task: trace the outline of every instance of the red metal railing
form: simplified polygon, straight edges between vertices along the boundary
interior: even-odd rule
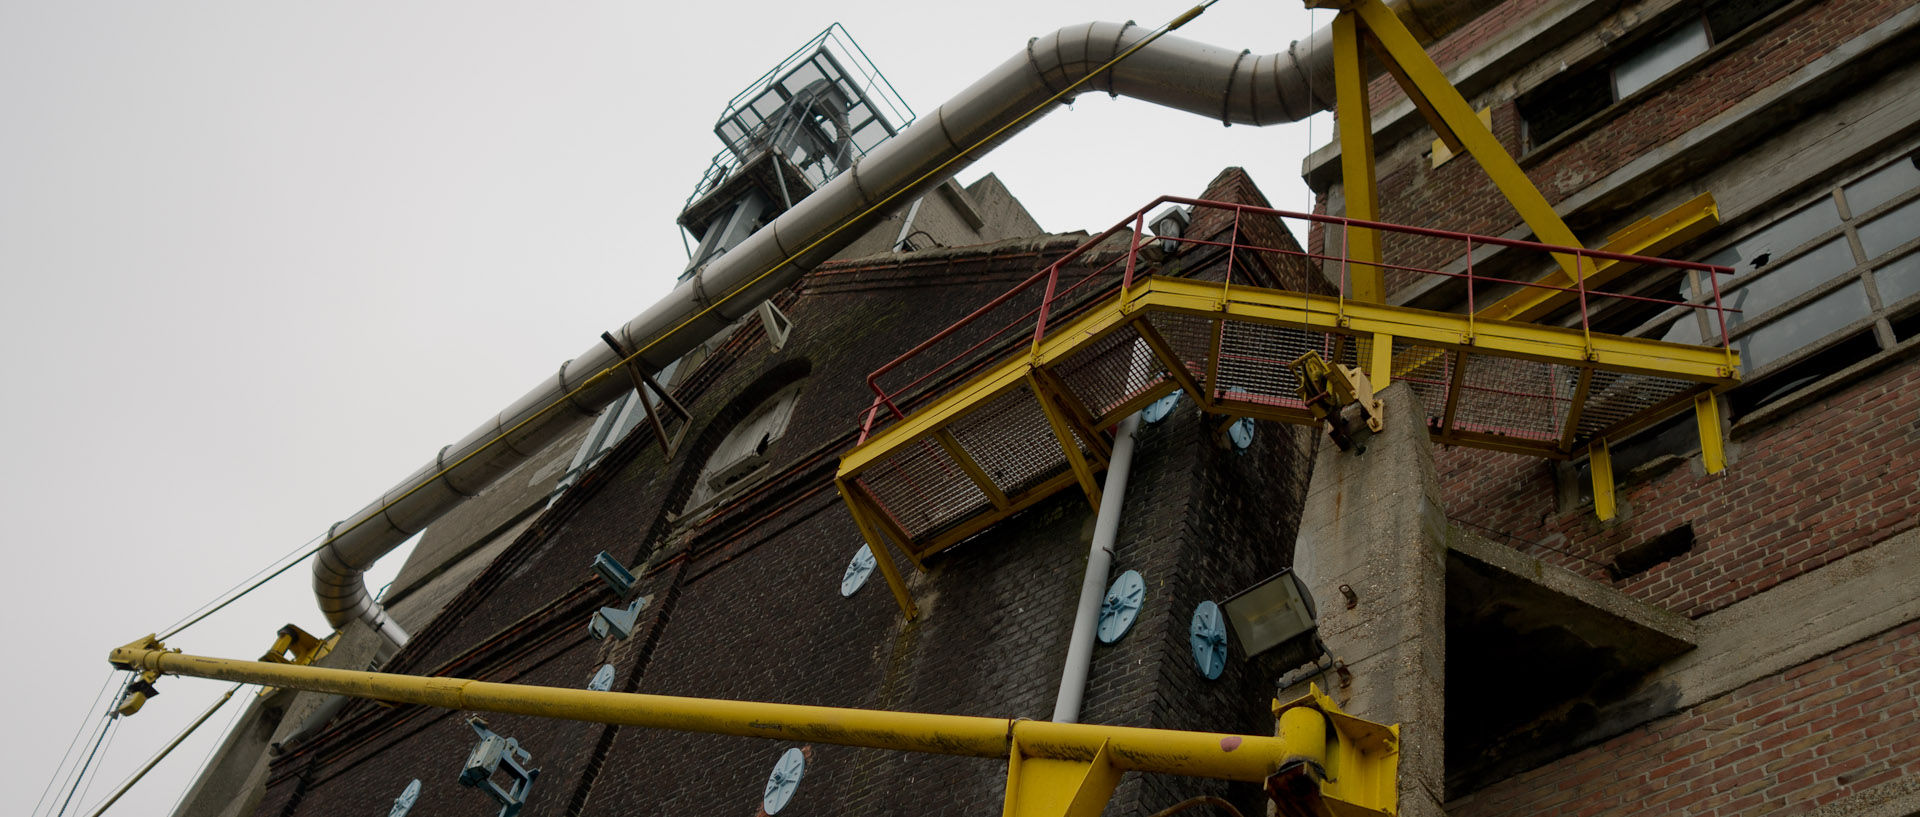
[[[1168,204],[1192,206],[1195,216],[1209,209],[1233,213],[1226,240],[1185,237],[1155,236],[1150,240],[1188,247],[1210,247],[1225,250],[1213,260],[1222,265],[1222,286],[1232,288],[1236,259],[1243,253],[1268,254],[1314,262],[1339,262],[1337,297],[1344,304],[1350,283],[1352,261],[1345,252],[1355,229],[1464,242],[1464,271],[1456,272],[1392,263],[1366,264],[1383,270],[1465,280],[1468,315],[1475,314],[1477,284],[1494,283],[1573,294],[1578,304],[1582,334],[1591,337],[1590,302],[1599,298],[1711,312],[1718,321],[1720,346],[1728,348],[1725,313],[1733,311],[1723,306],[1717,278],[1734,272],[1729,267],[1418,227],[1162,195],[979,308],[870,373],[866,380],[876,399],[861,414],[861,443],[883,422],[883,410],[894,420],[906,417],[907,395],[936,381],[955,383],[1008,357],[1019,348],[1017,328],[1032,321],[1031,342],[1036,348],[1046,337],[1049,325],[1060,325],[1110,295],[1132,287],[1143,254],[1147,212]],[[1600,261],[1630,263],[1653,269],[1685,270],[1705,273],[1713,295],[1711,305],[1590,289],[1585,279]],[[1572,256],[1577,276],[1570,287],[1475,273],[1475,245],[1503,247],[1555,256]],[[1340,229],[1339,255],[1248,243],[1242,219],[1250,214]],[[898,387],[882,387],[881,378],[926,355],[975,326],[985,333]],[[1062,290],[1060,277],[1120,232],[1131,228],[1127,251],[1090,268]],[[1022,308],[1021,297],[1038,287],[1042,289],[1037,303]],[[1003,313],[997,329],[985,324],[996,313]]]

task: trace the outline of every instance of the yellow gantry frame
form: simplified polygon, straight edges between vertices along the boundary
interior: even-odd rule
[[[1421,46],[1419,41],[1383,0],[1308,0],[1307,6],[1338,9],[1333,28],[1337,122],[1341,136],[1341,165],[1347,216],[1358,219],[1380,221],[1364,49],[1373,51],[1448,150],[1471,154],[1540,242],[1570,247],[1583,247],[1547,200]],[[1613,253],[1652,256],[1675,247],[1718,224],[1717,207],[1711,194],[1703,194],[1660,216],[1643,220],[1612,236],[1602,249]],[[1373,229],[1346,229],[1347,274],[1355,300],[1384,304],[1386,293],[1379,238]],[[1498,320],[1536,320],[1580,297],[1578,293],[1528,286],[1477,311],[1479,317]],[[1555,254],[1558,269],[1536,283],[1559,288],[1597,287],[1633,268],[1634,264],[1609,260],[1592,263],[1575,255]],[[1384,389],[1396,372],[1392,336],[1376,335],[1363,362],[1376,387]],[[1717,417],[1697,415],[1708,474],[1724,469]],[[1602,520],[1613,518],[1612,485],[1595,483],[1596,511]]]
[[[1352,770],[1353,779],[1386,780],[1386,786],[1358,787],[1344,794],[1334,784],[1319,795],[1340,814],[1391,815],[1395,812],[1399,728],[1347,717],[1316,691],[1275,711],[1304,707],[1319,711],[1335,725],[1334,733],[1312,740],[996,718],[928,714],[621,693],[346,670],[187,655],[168,650],[151,635],[111,651],[109,661],[121,668],[307,690],[394,703],[695,732],[1009,760],[1005,817],[1098,817],[1125,770],[1262,783],[1296,758],[1347,754],[1366,757],[1364,767]]]
[[[1737,357],[1724,349],[1590,333],[1580,330],[1357,302],[1334,297],[1153,276],[1089,310],[1018,355],[881,430],[843,458],[835,481],[905,616],[914,618],[918,611],[885,543],[890,541],[918,569],[924,559],[1077,482],[1097,504],[1098,490],[1091,475],[1105,466],[1104,428],[1174,390],[1185,390],[1204,411],[1311,425],[1319,423],[1308,410],[1240,401],[1203,387],[1150,321],[1154,314],[1171,313],[1205,318],[1217,328],[1211,333],[1218,345],[1220,320],[1264,324],[1361,338],[1396,337],[1429,350],[1412,356],[1446,354],[1455,357],[1448,410],[1432,434],[1434,441],[1560,459],[1569,459],[1594,442],[1575,435],[1593,373],[1603,371],[1689,381],[1697,385],[1603,431],[1614,436],[1628,433],[1692,405],[1702,418],[1702,438],[1710,467],[1723,467],[1712,391],[1737,383]],[[1559,440],[1531,440],[1460,430],[1454,426],[1452,407],[1471,361],[1487,357],[1505,357],[1576,367],[1582,373]],[[1025,388],[1039,401],[1070,468],[1017,495],[1006,495],[950,434],[954,423],[1009,392]],[[948,455],[989,500],[989,511],[962,520],[923,540],[915,540],[862,481],[871,469],[911,447],[932,447]],[[1096,417],[1061,387],[1051,368],[1112,334],[1129,328],[1139,334],[1170,378]],[[1207,359],[1207,384],[1217,384],[1218,347]],[[1611,503],[1596,508],[1604,519],[1612,515]]]

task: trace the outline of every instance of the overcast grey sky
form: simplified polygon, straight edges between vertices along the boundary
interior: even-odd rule
[[[637,2],[504,3],[0,2],[0,324],[9,466],[2,477],[9,577],[0,587],[9,654],[0,687],[15,713],[0,749],[6,814],[52,813],[59,803],[35,806],[107,673],[106,650],[169,625],[357,509],[667,291],[685,259],[673,217],[719,144],[710,127],[729,97],[815,33],[839,20],[915,109],[926,112],[1046,31],[1085,20],[1134,20],[1151,28],[1185,10],[1184,0],[1072,2],[642,4]],[[964,182],[996,172],[1049,231],[1099,230],[1161,193],[1195,195],[1222,166],[1243,165],[1281,208],[1310,206],[1299,177],[1309,126],[1250,129],[1095,94],[1050,117],[961,175]],[[192,653],[256,657],[286,621],[324,633],[304,566],[172,642]],[[172,678],[142,714],[120,723],[95,784],[69,811],[82,814],[219,695],[223,684]],[[1294,2],[1225,0],[1179,36],[1265,54],[1308,34],[1308,14]],[[166,815],[236,705],[232,705],[110,813]],[[374,572],[375,587],[398,569],[399,553]],[[1324,116],[1311,126],[1315,145],[1330,135]]]

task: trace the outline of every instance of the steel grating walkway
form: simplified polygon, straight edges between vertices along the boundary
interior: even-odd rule
[[[889,540],[913,565],[1076,483],[1097,508],[1112,425],[1161,397],[1181,389],[1207,413],[1318,426],[1298,394],[1289,363],[1306,353],[1372,370],[1376,381],[1407,381],[1424,408],[1423,421],[1436,442],[1562,459],[1593,451],[1598,472],[1605,464],[1605,444],[1692,407],[1719,433],[1711,393],[1738,383],[1738,356],[1727,347],[1702,347],[1346,300],[1335,295],[1316,295],[1184,278],[1132,278],[1125,282],[1060,325],[1047,327],[1044,307],[1054,299],[1051,282],[1032,343],[975,367],[976,375],[904,412],[881,390],[860,445],[843,457],[836,483],[876,556]],[[909,617],[914,609],[889,558],[877,559]],[[872,429],[883,404],[895,412],[892,424]]]

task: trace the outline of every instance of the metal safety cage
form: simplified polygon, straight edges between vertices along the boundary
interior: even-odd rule
[[[827,182],[915,120],[914,111],[837,21],[807,42],[732,98],[714,128],[726,147],[716,155],[686,201],[688,210],[768,149],[778,153],[795,177],[781,180],[789,196],[786,207]]]

